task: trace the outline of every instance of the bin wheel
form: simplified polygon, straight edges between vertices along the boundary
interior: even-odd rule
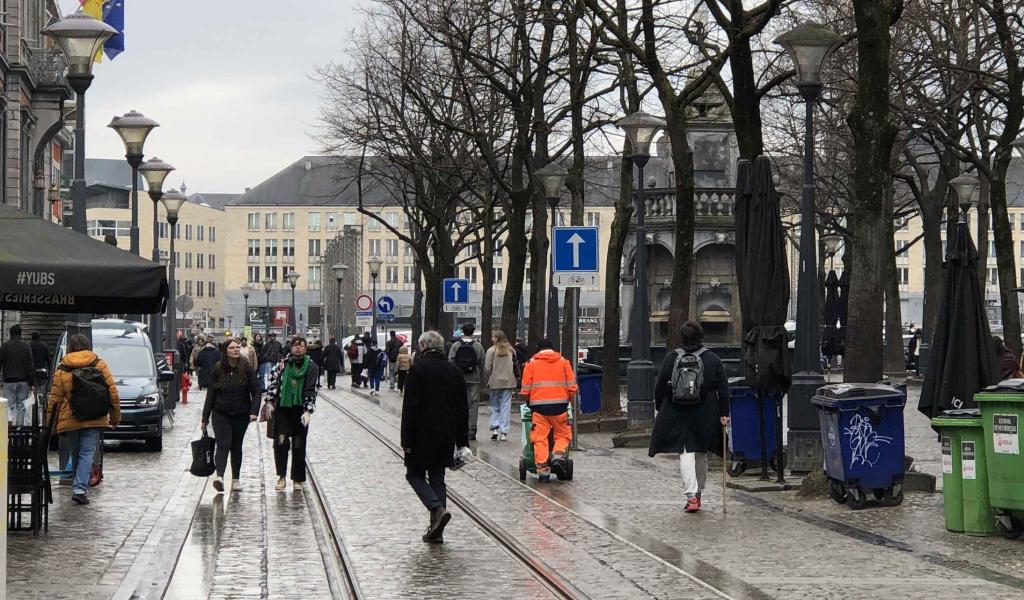
[[[573,479],[574,464],[572,459],[567,459],[565,468],[564,473],[564,480],[569,481]]]
[[[741,459],[739,460],[734,460],[730,462],[730,465],[727,470],[729,475],[732,477],[738,477],[746,471],[747,467],[747,462]]]
[[[881,499],[883,505],[889,507],[899,506],[903,502],[904,496],[902,485],[898,485],[885,489],[883,496]]]
[[[845,504],[847,501],[848,494],[843,484],[830,479],[828,492],[830,497],[838,504]]]
[[[879,488],[877,489],[873,489],[872,492],[873,495],[876,500],[882,500],[885,495],[887,490],[883,488]]]
[[[518,472],[520,481],[525,481],[527,474],[527,467],[524,459],[521,458],[519,462]]]
[[[859,510],[865,507],[867,502],[867,499],[863,491],[855,487],[848,488],[847,506],[853,510]]]
[[[1004,530],[1003,535],[1005,539],[1012,540],[1018,539],[1024,532],[1024,523],[1017,517],[1009,516],[1011,527]]]

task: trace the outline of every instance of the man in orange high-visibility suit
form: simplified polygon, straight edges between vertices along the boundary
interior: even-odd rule
[[[553,344],[548,340],[540,340],[537,345],[538,351],[526,365],[522,377],[521,394],[527,397],[532,414],[532,430],[530,439],[534,446],[534,454],[538,477],[543,482],[549,481],[552,470],[560,479],[564,479],[565,453],[573,436],[568,420],[568,403],[577,391],[576,378],[569,361],[553,350]],[[548,436],[553,429],[554,447],[549,465]]]

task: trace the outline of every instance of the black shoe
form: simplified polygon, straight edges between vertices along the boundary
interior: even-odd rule
[[[489,438],[493,441],[498,439],[498,431],[497,429],[493,429],[492,431],[491,429],[491,438]]]
[[[85,494],[74,494],[70,499],[75,503],[81,505],[86,505],[90,504],[90,501]]]
[[[561,480],[565,480],[566,470],[566,460],[564,455],[554,455],[550,461],[550,466],[551,472]]]
[[[452,516],[445,508],[440,508],[431,511],[431,516],[430,525],[422,540],[429,543],[442,543],[443,539],[442,535],[444,529]]]

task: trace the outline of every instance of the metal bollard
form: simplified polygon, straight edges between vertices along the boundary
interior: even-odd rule
[[[575,451],[579,449],[578,444],[578,429],[577,425],[579,410],[579,395],[577,394],[573,395],[572,404],[572,436],[570,446],[570,450]]]

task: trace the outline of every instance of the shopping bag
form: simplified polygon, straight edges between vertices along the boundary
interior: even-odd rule
[[[193,457],[190,469],[190,473],[198,477],[207,477],[211,475],[215,472],[214,453],[216,444],[215,439],[208,436],[206,430],[204,430],[201,438],[190,443]]]

